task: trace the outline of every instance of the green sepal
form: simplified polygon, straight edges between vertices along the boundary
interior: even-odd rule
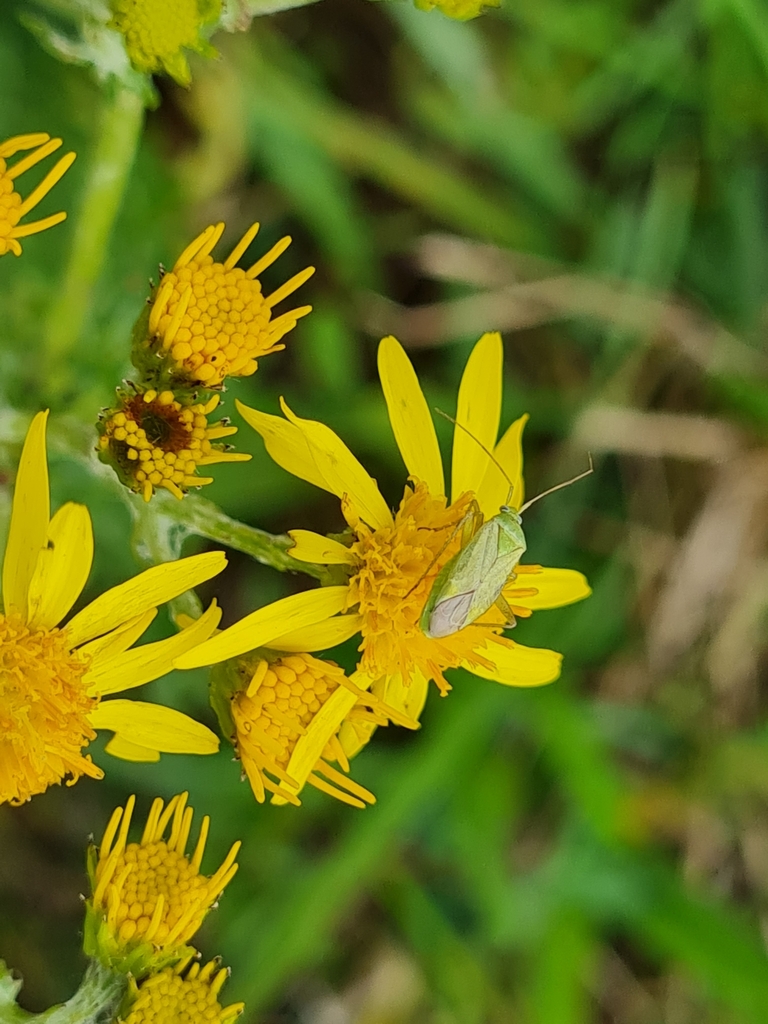
[[[29,1021],[32,1016],[17,1005],[16,1000],[22,985],[21,979],[14,978],[4,961],[0,960],[0,1024],[14,1024]]]
[[[234,746],[236,735],[236,729],[231,710],[231,701],[234,695],[244,689],[244,675],[239,669],[238,659],[230,659],[212,667],[209,680],[209,701],[216,715],[222,735]]]
[[[26,11],[20,12],[19,20],[36,38],[42,47],[62,62],[88,67],[102,86],[126,88],[140,96],[146,107],[153,108],[159,104],[159,97],[149,76],[132,66],[125,49],[122,36],[111,28],[105,14],[109,13],[104,4],[82,0],[37,0],[37,6],[49,9],[51,17]]]
[[[172,966],[194,953],[194,949],[186,944],[165,949],[147,941],[123,943],[119,940],[103,909],[95,907],[92,898],[86,901],[83,937],[83,949],[86,955],[111,972],[139,980],[168,966]]]

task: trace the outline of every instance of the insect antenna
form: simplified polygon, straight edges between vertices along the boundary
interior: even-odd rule
[[[499,470],[507,481],[510,487],[507,499],[507,504],[511,499],[514,489],[514,485],[508,474],[493,453],[465,426],[436,406],[435,411],[444,418],[451,422],[457,427],[465,432],[485,453],[489,457]]]
[[[589,462],[589,469],[566,481],[560,483],[546,490],[523,504],[518,513],[521,514],[537,501],[546,496],[560,489],[567,487],[593,473],[594,469],[593,462],[591,454],[588,454]]]

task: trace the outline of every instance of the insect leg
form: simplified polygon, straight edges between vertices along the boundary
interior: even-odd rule
[[[516,618],[511,608],[501,593],[495,603],[496,606],[505,617],[504,628],[514,628],[516,625]]]

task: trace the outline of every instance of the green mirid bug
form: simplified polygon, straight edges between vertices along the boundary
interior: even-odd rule
[[[505,615],[505,626],[515,626],[515,618],[501,591],[515,576],[514,571],[527,547],[522,525],[522,513],[538,500],[591,474],[593,467],[591,457],[589,469],[571,479],[546,490],[528,501],[517,511],[505,503],[496,515],[484,523],[476,502],[456,529],[463,529],[466,539],[457,553],[445,564],[436,577],[420,618],[420,628],[428,638],[442,638],[453,634],[474,622],[495,604]],[[470,435],[494,462],[510,484],[509,501],[513,491],[512,481],[492,454],[464,427],[440,410],[436,410]]]

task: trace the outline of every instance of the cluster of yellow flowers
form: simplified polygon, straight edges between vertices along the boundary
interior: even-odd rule
[[[114,1006],[104,1007],[116,1024],[231,1024],[243,1010],[242,1002],[222,1007],[218,995],[229,974],[217,958],[201,967],[199,952],[189,943],[237,871],[236,857],[241,843],[235,843],[219,868],[209,877],[200,870],[211,819],[204,817],[193,853],[187,854],[194,810],[187,805],[187,793],[181,793],[166,803],[158,797],[153,801],[140,841],[128,842],[135,801],[133,796],[112,814],[99,847],[91,845],[88,852],[88,872],[92,891],[85,904],[84,949],[97,972],[101,972],[112,984],[101,984]]]
[[[226,225],[210,225],[184,250],[170,271],[165,272],[134,329],[132,359],[140,377],[129,389],[118,389],[116,406],[103,411],[98,423],[100,457],[114,468],[121,481],[148,501],[159,487],[181,499],[189,490],[212,482],[212,477],[198,473],[201,468],[224,462],[247,461],[251,456],[234,452],[220,439],[237,433],[226,418],[211,424],[208,417],[217,408],[225,379],[253,375],[261,357],[285,348],[282,339],[312,307],[300,306],[273,318],[272,310],[315,273],[311,266],[265,297],[258,278],[289,246],[291,239],[285,236],[246,271],[236,265],[258,233],[259,224],[253,224],[223,263],[215,262],[211,254]]]
[[[489,600],[468,611],[485,580],[452,578],[456,558],[469,549],[468,525],[496,522],[499,510],[519,525],[524,503],[522,436],[526,414],[514,421],[499,440],[503,350],[499,333],[480,338],[465,367],[458,393],[449,494],[431,413],[410,360],[395,337],[383,338],[378,351],[379,374],[393,434],[407,471],[402,500],[394,513],[373,479],[340,438],[323,423],[300,418],[283,401],[280,417],[236,403],[244,420],[262,437],[269,455],[285,470],[339,497],[346,529],[332,538],[305,530],[291,531],[295,560],[332,567],[335,583],[275,601],[216,634],[221,613],[216,603],[169,639],[133,648],[161,604],[222,571],[225,554],[213,552],[159,565],[106,592],[61,625],[86,584],[93,554],[92,524],[86,507],[68,502],[51,517],[45,444],[46,412],[35,415],[21,454],[3,569],[3,612],[0,616],[0,802],[21,803],[55,783],[104,774],[85,751],[100,727],[113,733],[106,750],[129,761],[154,761],[164,752],[213,753],[219,742],[210,730],[175,710],[146,702],[104,698],[157,678],[174,668],[217,666],[212,673],[212,704],[258,801],[297,805],[306,784],[357,808],[375,802],[372,792],[350,778],[350,760],[382,725],[417,729],[431,680],[444,697],[452,688],[444,672],[458,667],[508,686],[539,686],[558,678],[562,656],[553,650],[524,647],[503,634],[516,619],[581,600],[591,592],[584,576],[573,570],[520,564],[526,542],[512,539],[510,570],[498,575],[501,546],[482,565],[496,580]],[[257,357],[282,347],[280,339],[311,307],[299,307],[272,320],[270,311],[311,275],[310,267],[264,298],[256,278],[289,244],[285,238],[245,272],[235,266],[258,231],[252,226],[222,265],[209,255],[224,229],[222,224],[205,229],[164,276],[135,332],[134,361],[143,378],[100,422],[100,454],[113,463],[124,481],[148,500],[158,486],[178,496],[208,480],[196,474],[201,466],[243,458],[219,443],[236,429],[225,421],[209,424],[225,377],[254,373]],[[165,924],[149,910],[124,918],[112,907],[112,921],[126,939],[141,931],[161,937]],[[357,665],[351,675],[326,656],[316,656],[359,636]],[[450,593],[439,629],[431,626],[437,581]],[[172,936],[180,937],[197,918],[166,922]]]

